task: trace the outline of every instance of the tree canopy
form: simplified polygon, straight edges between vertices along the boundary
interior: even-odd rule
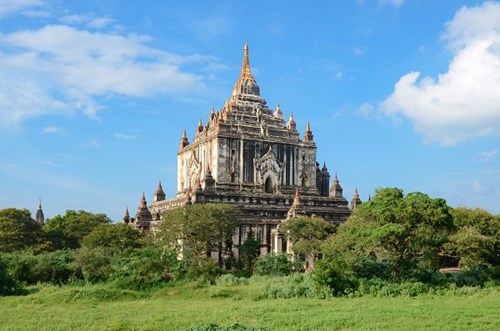
[[[457,231],[450,237],[450,241],[447,246],[450,254],[460,259],[460,265],[466,267],[498,265],[500,264],[500,215],[495,216],[488,212],[478,208],[472,209],[460,207],[453,210],[453,219]]]
[[[398,278],[418,269],[434,270],[438,268],[440,256],[444,245],[453,226],[451,211],[443,198],[432,199],[428,195],[417,192],[404,195],[402,190],[395,188],[385,188],[376,190],[376,195],[369,201],[359,206],[345,224],[341,225],[337,234],[331,237],[325,245],[325,254],[333,256],[343,255],[351,266],[359,265],[359,262],[368,259],[386,263],[391,266],[393,278]]]
[[[29,210],[25,209],[8,208],[0,210],[0,252],[10,252],[27,248],[41,248],[41,246],[45,244],[43,233],[41,229],[41,225],[32,218]]]
[[[77,211],[69,210],[63,215],[58,215],[51,219],[46,220],[45,231],[47,232],[48,236],[54,243],[57,248],[77,248],[81,246],[81,240],[93,230],[98,225],[111,223],[111,221],[104,213],[93,214],[93,213],[81,210]]]
[[[297,217],[299,218],[293,218],[288,220],[283,223],[282,228],[287,237],[293,244],[292,248],[295,254],[310,256],[313,266],[322,250],[323,241],[335,232],[335,227],[321,218]]]
[[[131,249],[139,247],[139,238],[141,237],[141,233],[137,230],[126,224],[118,224],[100,223],[88,235],[84,237],[82,241],[83,245],[89,248],[104,247],[113,248],[119,250]]]
[[[239,222],[237,218],[237,210],[232,206],[225,204],[195,204],[173,209],[163,214],[163,220],[158,231],[154,234],[159,242],[171,246],[177,246],[182,255],[188,259],[202,256],[204,253],[217,250],[221,244],[226,243],[230,241]]]

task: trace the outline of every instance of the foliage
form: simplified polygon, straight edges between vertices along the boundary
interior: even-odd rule
[[[90,282],[102,281],[108,279],[112,273],[113,269],[111,263],[111,259],[114,253],[110,249],[102,247],[92,249],[90,248],[84,247],[79,249],[75,255],[75,262],[77,267],[82,273],[85,279]]]
[[[100,224],[104,224],[111,223],[111,221],[106,215],[101,213],[97,214],[81,210],[79,211],[67,210],[64,216],[58,215],[51,219],[46,220],[45,230],[49,238],[51,238],[55,247],[60,248],[79,248],[81,245],[81,240],[95,229],[94,228]]]
[[[137,248],[140,246],[139,240],[141,237],[141,233],[127,224],[118,224],[100,223],[90,233],[83,238],[82,242],[84,246],[89,248],[104,247],[112,248],[117,250],[121,250]]]
[[[439,266],[439,261],[444,245],[453,226],[450,210],[443,199],[433,199],[422,193],[411,193],[404,196],[402,190],[394,188],[377,189],[375,196],[369,201],[359,206],[345,224],[341,225],[336,235],[331,236],[325,246],[325,255],[332,257],[342,256],[346,263],[346,267],[352,269],[361,261],[368,259],[387,263],[391,266],[393,279],[409,277],[418,270],[436,270]]]
[[[259,275],[288,276],[300,267],[300,261],[294,264],[292,261],[290,256],[286,254],[269,254],[262,256],[258,257],[255,262],[255,274]]]
[[[313,280],[320,286],[328,287],[332,289],[334,295],[338,296],[351,291],[357,286],[356,279],[352,273],[346,266],[345,261],[341,259],[327,258],[319,261],[313,271]]]
[[[9,273],[18,282],[28,285],[39,283],[45,283],[62,284],[81,277],[79,271],[74,263],[74,255],[73,251],[61,250],[52,252],[44,252],[40,254],[36,254],[27,251],[4,254],[3,258],[8,267]]]
[[[290,219],[283,223],[282,229],[292,243],[293,244],[292,249],[297,254],[311,257],[312,263],[314,265],[320,255],[323,241],[335,232],[335,227],[321,218],[298,217]]]
[[[267,299],[275,299],[282,298],[286,299],[295,298],[315,298],[324,299],[332,297],[332,291],[329,287],[320,285],[313,281],[310,274],[297,274],[299,273],[284,277],[283,276],[284,283],[279,285],[269,284],[260,289],[258,300]]]
[[[458,232],[450,236],[450,241],[446,246],[450,254],[459,258],[461,266],[472,268],[472,267],[484,265],[488,266],[493,265],[500,265],[500,215],[495,216],[488,212],[479,208],[473,209],[460,207],[453,210],[453,220]]]
[[[37,249],[37,250],[44,249],[47,244],[44,239],[43,233],[41,229],[41,225],[32,218],[29,210],[25,209],[8,208],[0,210],[0,252],[11,252],[28,248]]]
[[[7,266],[5,262],[0,259],[0,296],[15,295],[20,293],[21,289],[19,285],[15,279],[10,275],[9,275]]]
[[[194,204],[168,211],[163,216],[163,220],[158,231],[152,234],[155,238],[157,244],[164,247],[175,247],[189,266],[192,267],[204,268],[205,258],[208,252],[214,251],[222,247],[222,243],[230,243],[235,230],[239,223],[236,217],[237,211],[234,207],[226,204]]]
[[[122,289],[143,290],[148,290],[157,286],[164,282],[173,280],[182,277],[178,273],[178,267],[181,262],[176,259],[175,252],[166,253],[155,247],[145,247],[138,250],[134,251],[129,254],[117,256],[111,259],[113,270],[108,279],[117,287]]]
[[[255,239],[253,235],[249,235],[240,247],[239,252],[239,257],[242,264],[242,268],[247,271],[251,274],[254,270],[254,264],[256,259],[260,254],[260,252],[262,245],[260,241]]]

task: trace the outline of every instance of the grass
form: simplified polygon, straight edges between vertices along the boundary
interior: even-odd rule
[[[496,330],[500,324],[500,288],[476,289],[461,292],[466,294],[461,295],[451,291],[438,294],[428,294],[411,297],[371,297],[318,299],[300,298],[259,300],[258,291],[268,284],[279,285],[280,279],[255,278],[248,283],[202,287],[191,284],[172,286],[149,293],[115,289],[105,284],[81,286],[40,286],[31,288],[31,295],[0,298],[0,330],[182,330],[197,325],[215,323],[222,325],[240,324],[251,327],[264,327],[270,330],[464,330]]]

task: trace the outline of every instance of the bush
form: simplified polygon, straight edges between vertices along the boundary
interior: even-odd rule
[[[294,264],[289,260],[289,255],[285,254],[269,254],[262,256],[258,257],[255,262],[255,274],[260,275],[286,276],[291,274],[294,270]]]
[[[317,263],[313,272],[313,279],[319,286],[323,286],[331,288],[334,294],[338,296],[352,292],[357,286],[357,279],[348,270],[344,262],[340,259],[329,258],[321,260]]]
[[[167,272],[170,260],[162,258],[161,251],[154,249],[143,249],[133,253],[129,256],[116,257],[112,259],[113,271],[109,278],[117,287],[126,289],[143,290],[157,286],[167,280]]]
[[[37,256],[36,255],[37,262],[32,271],[35,278],[38,282],[58,284],[66,283],[77,278],[81,278],[81,274],[75,268],[73,252],[66,250],[43,253]]]
[[[7,266],[1,259],[0,262],[0,296],[4,296],[13,295],[19,294],[21,291],[21,289],[19,285],[14,278],[9,275],[7,271]]]
[[[17,281],[28,285],[32,285],[38,283],[46,283],[61,284],[81,277],[79,270],[75,267],[73,252],[68,250],[59,250],[61,251],[47,252],[36,255],[31,252],[17,252],[4,255],[10,275]]]
[[[232,274],[225,274],[220,276],[215,280],[215,284],[219,286],[233,286],[242,285],[242,284],[246,285],[249,283],[248,280],[249,279],[237,277]]]
[[[199,259],[198,263],[189,265],[188,267],[187,276],[189,279],[194,280],[201,278],[205,279],[208,283],[213,284],[215,283],[215,279],[221,274],[221,270],[217,261],[210,257],[207,257],[203,259]]]
[[[76,266],[80,269],[84,277],[88,281],[93,282],[100,281],[108,279],[111,274],[113,270],[111,264],[111,259],[112,253],[109,249],[100,247],[95,249],[83,248],[79,249],[76,254],[75,259]]]

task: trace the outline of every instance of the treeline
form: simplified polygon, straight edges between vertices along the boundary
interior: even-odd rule
[[[232,254],[231,236],[238,225],[237,210],[225,204],[190,205],[166,213],[158,230],[144,235],[126,224],[113,224],[106,215],[71,210],[46,221],[44,227],[34,221],[28,210],[8,208],[0,211],[0,295],[21,294],[24,287],[39,283],[64,284],[106,282],[121,289],[148,290],[169,282],[192,280],[203,283],[213,283],[222,273],[230,273],[237,277],[247,277],[253,274],[283,276],[312,269],[311,283],[321,294],[346,295],[376,289],[411,285],[426,289],[430,286],[484,286],[498,284],[500,277],[500,215],[493,215],[481,209],[450,208],[443,199],[433,199],[422,193],[403,194],[402,190],[394,188],[378,189],[373,198],[356,209],[346,223],[337,228],[319,218],[297,218],[286,221],[281,228],[282,234],[293,246],[293,257],[284,254],[260,256],[261,243],[251,235],[239,248],[239,259]],[[441,267],[461,266],[462,271],[451,273],[438,271]],[[211,256],[209,252],[219,252],[219,263]]]

